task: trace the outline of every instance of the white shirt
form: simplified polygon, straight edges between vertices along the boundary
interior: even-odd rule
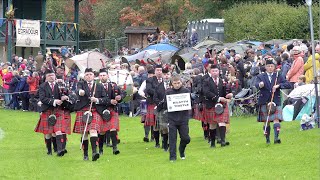
[[[145,93],[144,92],[146,88],[146,80],[144,81],[143,82],[140,87],[138,91],[138,94],[143,97],[145,97]]]

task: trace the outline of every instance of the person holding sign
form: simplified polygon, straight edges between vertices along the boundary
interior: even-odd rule
[[[206,110],[205,111],[205,118],[209,125],[209,129],[210,133],[211,143],[210,147],[213,148],[215,147],[215,142],[216,138],[217,128],[219,128],[219,130],[221,141],[221,148],[230,144],[226,142],[225,138],[226,132],[226,125],[229,124],[229,112],[227,104],[227,100],[233,97],[232,93],[227,94],[226,89],[226,83],[225,79],[219,78],[219,73],[220,71],[218,65],[211,65],[209,70],[211,77],[204,80],[203,87],[204,101]]]
[[[189,115],[188,111],[191,110],[191,102],[190,91],[186,88],[182,87],[181,77],[179,75],[171,77],[171,83],[174,88],[168,89],[165,94],[167,96],[164,100],[164,109],[168,110],[167,116],[168,116],[169,127],[170,161],[172,162],[176,160],[176,151],[177,133],[178,129],[180,136],[180,140],[179,151],[181,159],[185,160],[185,150],[186,146],[190,143],[189,128],[188,124],[189,122]]]

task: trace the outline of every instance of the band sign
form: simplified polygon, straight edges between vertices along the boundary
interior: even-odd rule
[[[168,112],[182,111],[187,110],[191,110],[191,102],[190,93],[181,93],[183,94],[166,95],[167,104],[168,110]]]
[[[17,39],[16,42],[16,46],[27,47],[40,47],[40,21],[32,20],[17,20],[16,23],[16,35]]]

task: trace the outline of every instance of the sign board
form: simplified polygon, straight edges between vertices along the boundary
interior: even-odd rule
[[[166,95],[167,104],[168,110],[168,112],[182,111],[187,110],[191,110],[191,102],[190,93],[181,93],[183,94]]]
[[[34,20],[22,20],[18,19],[17,21],[16,19],[16,46],[27,47],[40,47],[40,21]]]

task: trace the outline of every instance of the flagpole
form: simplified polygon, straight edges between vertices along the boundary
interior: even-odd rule
[[[10,62],[12,61],[12,57],[11,59],[12,55],[12,23],[11,19],[8,19],[7,17],[7,24],[8,22],[7,27],[8,25],[7,32],[8,30],[7,35],[7,61]],[[7,9],[8,12],[10,9],[11,4],[12,6],[12,0],[8,0]]]
[[[313,24],[312,7],[312,0],[306,0],[306,4],[308,5],[310,25],[311,40],[312,52],[312,62],[313,66],[314,82],[315,86],[316,102],[316,114],[317,118],[316,121],[318,124],[318,128],[320,128],[319,119],[320,118],[319,111],[319,99],[318,88],[317,71],[316,67],[315,50],[314,35]]]

